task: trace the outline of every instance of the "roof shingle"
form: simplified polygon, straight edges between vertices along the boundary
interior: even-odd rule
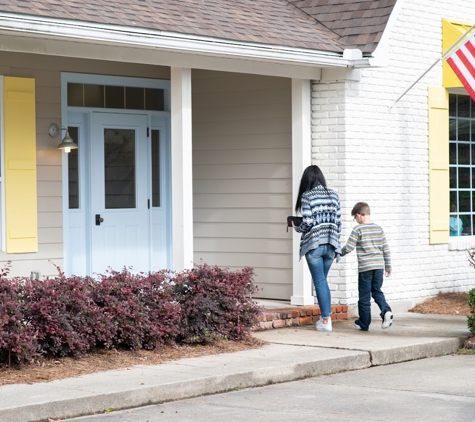
[[[347,0],[176,0],[113,0],[67,0],[0,0],[0,13],[10,13],[57,19],[63,19],[101,24],[129,26],[160,31],[173,32],[195,36],[213,37],[236,41],[262,43],[281,46],[335,52],[342,52],[346,46],[358,47],[364,52],[373,52],[380,38],[396,0]]]
[[[364,53],[373,53],[389,20],[390,15],[393,10],[397,0],[287,0],[291,3],[342,37],[342,40],[347,47],[355,47],[360,49]]]

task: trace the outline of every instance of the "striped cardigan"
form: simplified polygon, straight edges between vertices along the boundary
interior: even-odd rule
[[[341,212],[339,198],[338,194],[332,189],[325,189],[321,184],[316,187],[303,193],[301,199],[301,209],[303,221],[295,230],[301,234],[300,249],[300,259],[308,252],[322,245],[329,244],[333,246],[338,257],[341,253],[340,239],[341,229]]]
[[[361,272],[378,269],[382,269],[391,273],[391,260],[389,248],[382,227],[374,223],[364,223],[354,227],[345,246],[342,250],[342,256],[351,252],[356,248],[358,260],[358,272]]]

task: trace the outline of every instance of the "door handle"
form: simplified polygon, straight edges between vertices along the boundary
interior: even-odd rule
[[[102,219],[100,215],[101,214],[96,214],[95,217],[95,223],[98,227],[104,220],[103,217]]]

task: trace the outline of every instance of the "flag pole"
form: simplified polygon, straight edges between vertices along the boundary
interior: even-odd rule
[[[405,95],[431,70],[434,66],[438,64],[439,61],[445,58],[460,42],[462,40],[475,28],[475,23],[447,49],[425,72],[405,90],[394,102],[389,108],[389,112],[394,107],[401,98]]]

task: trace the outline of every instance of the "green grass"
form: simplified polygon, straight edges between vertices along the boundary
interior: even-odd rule
[[[475,349],[460,349],[454,354],[463,355],[475,355]]]

